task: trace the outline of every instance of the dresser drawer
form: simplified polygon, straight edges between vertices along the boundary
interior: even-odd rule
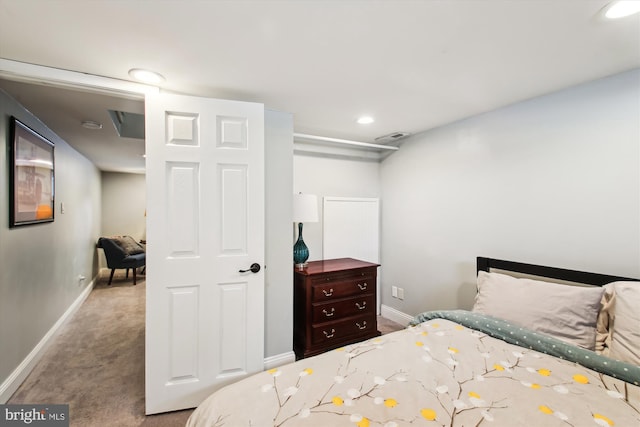
[[[312,284],[312,302],[320,302],[356,295],[370,294],[375,293],[376,279],[374,275],[364,274],[355,275],[331,277],[313,279]]]
[[[361,335],[369,333],[377,328],[376,319],[375,315],[368,314],[364,316],[354,317],[341,321],[326,323],[312,326],[312,345],[323,343],[330,345],[335,341],[340,341],[342,338],[357,335]]]
[[[350,316],[372,313],[375,308],[375,296],[371,294],[368,295],[358,296],[347,299],[338,300],[320,303],[314,303],[312,306],[312,323],[318,323],[327,322]]]

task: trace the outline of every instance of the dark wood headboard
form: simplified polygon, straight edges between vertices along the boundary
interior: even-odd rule
[[[477,257],[477,271],[485,271],[489,272],[491,268],[555,279],[591,285],[602,286],[615,281],[639,281],[640,279],[629,278],[602,274],[594,273],[530,264],[483,257]]]

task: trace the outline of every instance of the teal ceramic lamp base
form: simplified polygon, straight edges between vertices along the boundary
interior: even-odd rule
[[[303,224],[299,223],[298,227],[299,231],[298,238],[294,246],[293,251],[293,255],[294,261],[296,268],[301,269],[305,268],[307,265],[307,261],[309,257],[309,251],[303,239],[302,232],[303,228]]]

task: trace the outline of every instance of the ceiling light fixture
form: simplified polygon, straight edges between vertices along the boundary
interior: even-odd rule
[[[374,122],[374,120],[372,117],[368,116],[363,116],[357,119],[357,121],[358,124],[370,124]]]
[[[93,130],[99,130],[103,127],[102,123],[92,120],[85,120],[81,122],[82,127]]]
[[[612,2],[605,7],[605,17],[611,19],[617,19],[627,17],[640,12],[640,2],[636,1],[622,0]]]
[[[163,83],[166,79],[160,74],[149,70],[138,68],[134,68],[129,70],[128,75],[134,79],[147,84],[151,84],[155,85]]]

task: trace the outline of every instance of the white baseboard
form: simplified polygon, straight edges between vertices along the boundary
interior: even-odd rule
[[[381,304],[381,316],[385,318],[406,326],[414,317],[414,316],[409,315],[391,307]]]
[[[43,355],[51,340],[66,320],[71,317],[87,298],[94,287],[97,277],[97,275],[85,288],[81,293],[38,343],[27,356],[9,376],[0,385],[0,404],[6,403],[34,368]]]
[[[285,364],[295,362],[295,353],[292,351],[268,357],[264,359],[264,370],[272,369]]]

